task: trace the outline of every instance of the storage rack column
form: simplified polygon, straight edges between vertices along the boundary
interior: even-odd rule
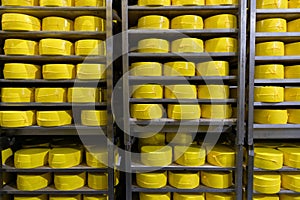
[[[246,47],[246,2],[240,1],[238,6],[182,6],[146,7],[133,5],[126,0],[122,1],[123,37],[123,76],[124,126],[125,137],[124,142],[127,153],[125,155],[126,183],[126,200],[136,199],[136,193],[143,192],[155,193],[168,192],[196,193],[207,192],[235,192],[236,199],[242,199],[242,165],[243,159],[242,150],[244,138],[245,73]],[[225,168],[208,165],[194,167],[180,166],[174,164],[160,168],[146,166],[141,163],[139,159],[133,158],[131,153],[138,134],[154,132],[159,128],[159,132],[171,133],[177,131],[191,133],[195,132],[210,135],[220,136],[220,132],[224,134],[232,132],[236,127],[236,134],[234,138],[236,156],[236,163],[234,167],[229,167]],[[206,53],[201,54],[195,53],[176,54],[172,53],[154,54],[156,53],[137,53],[131,50],[135,48],[139,40],[150,38],[158,38],[171,41],[186,36],[204,39],[209,39],[215,37],[233,37],[238,39],[238,53],[214,53],[208,54],[214,60],[224,60],[229,61],[231,66],[236,66],[238,76],[211,77],[195,76],[190,77],[168,76],[157,76],[151,77],[130,75],[130,65],[135,62],[158,62],[183,61],[204,62],[209,60]],[[217,189],[201,186],[194,189],[179,189],[169,186],[158,189],[148,189],[137,186],[133,180],[133,173],[140,172],[154,171],[159,169],[169,171],[235,171],[235,186],[225,189]],[[224,120],[209,120],[203,119],[179,122],[175,120],[165,118],[157,120],[138,120],[130,117],[130,104],[175,104],[179,102],[185,104],[230,104],[237,107],[237,118]],[[231,88],[238,88],[238,97],[225,100],[209,100],[199,99],[195,100],[163,99],[136,99],[131,97],[130,89],[133,85],[152,84],[166,85],[191,84],[197,85],[201,84],[220,84],[220,82],[231,85]],[[180,15],[199,15],[204,18],[219,14],[235,14],[238,18],[238,29],[188,30],[151,30],[135,29],[139,18],[149,15],[162,15],[171,19]]]

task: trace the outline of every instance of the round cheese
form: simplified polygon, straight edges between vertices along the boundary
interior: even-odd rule
[[[140,29],[169,29],[170,23],[169,19],[167,17],[156,15],[148,15],[150,16],[145,16],[140,18],[138,21],[138,26],[136,26]]]
[[[139,53],[168,53],[169,51],[169,43],[167,40],[152,38],[148,39],[144,39],[139,41],[138,43],[138,47],[137,49]]]
[[[183,38],[173,41],[172,44],[171,51],[175,53],[202,53],[204,50],[203,42],[201,39],[193,38]]]
[[[256,56],[283,56],[285,55],[285,51],[284,44],[285,43],[277,41],[274,41],[270,42],[265,42],[256,44]]]
[[[275,110],[261,109],[258,109],[254,110],[254,122],[260,124],[287,124],[288,119],[288,115],[287,110]]]
[[[274,87],[268,86],[266,87],[255,87],[254,90],[254,101],[257,102],[283,102],[285,94],[284,93],[285,91],[283,87]]]

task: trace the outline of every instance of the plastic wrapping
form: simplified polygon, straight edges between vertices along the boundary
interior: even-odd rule
[[[72,43],[66,40],[58,39],[41,39],[39,45],[39,49],[40,55],[73,55],[74,53],[74,48]]]
[[[218,105],[202,104],[201,107],[201,115],[203,118],[212,119],[228,119],[232,117],[232,109],[231,105]]]
[[[266,87],[255,87],[254,90],[254,101],[257,102],[283,102],[284,100],[284,94],[285,92],[283,87],[278,87],[268,86]]]
[[[256,32],[286,32],[287,30],[287,21],[285,19],[281,18],[269,18],[271,19],[267,19],[259,21],[256,24]]]
[[[261,65],[255,66],[255,79],[284,79],[285,73],[285,69],[283,65],[279,64],[269,64],[267,65]],[[300,70],[298,71],[300,72]],[[300,73],[299,74],[300,77]]]
[[[72,121],[71,111],[37,111],[37,124],[40,126],[47,127],[62,126],[69,125],[73,122]]]
[[[150,16],[145,16],[140,18],[138,21],[138,26],[136,26],[140,29],[169,29],[170,25],[170,22],[168,18],[163,16],[155,15],[148,15]]]
[[[42,23],[42,30],[45,31],[72,31],[74,28],[74,24],[72,20],[60,17],[45,17],[47,18],[43,18]]]
[[[224,189],[224,188],[228,188],[233,185],[233,181],[232,172],[216,172],[202,171],[201,174],[201,183],[206,186],[213,188]]]
[[[74,79],[75,77],[75,66],[71,64],[45,64],[47,65],[43,65],[42,70],[43,78],[47,80],[51,80],[68,79]]]
[[[279,173],[275,172],[255,172],[253,178],[253,189],[257,192],[265,194],[275,194],[279,192],[281,187],[281,177]]]
[[[198,88],[198,98],[201,99],[228,99],[229,97],[229,86],[225,85],[199,85]]]
[[[28,168],[26,169],[41,167],[47,164],[48,162],[48,155],[49,149],[47,148],[31,148],[27,149],[21,149],[15,152],[14,159],[14,164],[16,168]]]
[[[169,43],[167,40],[152,38],[148,39],[144,39],[139,41],[138,43],[138,47],[137,49],[139,53],[168,53],[169,51]]]
[[[196,99],[197,97],[197,90],[195,85],[166,85],[164,95],[166,99]]]
[[[101,40],[85,39],[84,40],[80,40],[75,43],[75,55],[86,56],[105,56],[106,54],[106,42]]]
[[[39,19],[35,17],[29,15],[16,13],[6,13],[2,15],[2,30],[7,31],[40,31],[41,29],[41,24]]]
[[[70,168],[79,165],[82,161],[82,152],[80,149],[74,148],[54,148],[49,151],[49,166],[53,168]]]
[[[133,76],[162,76],[162,64],[157,62],[135,62],[137,63],[132,63],[131,66],[130,75]]]
[[[0,126],[5,127],[11,128],[24,127],[31,126],[35,124],[36,122],[35,116],[35,112],[33,111],[0,111]]]
[[[145,85],[139,85],[133,86],[133,92],[132,97],[134,98],[156,99],[162,99],[163,97],[163,86],[159,85],[152,84],[149,84]]]
[[[89,88],[79,87],[75,87],[73,88],[69,88],[68,91],[68,102],[79,103],[89,103],[98,102],[99,100],[99,90],[96,88]]]
[[[295,192],[300,192],[300,174],[296,172],[282,172],[281,174],[282,186],[283,188],[294,191]]]
[[[81,113],[81,123],[86,126],[106,126],[107,124],[107,111],[105,110],[82,110]]]
[[[162,118],[164,110],[162,106],[163,105],[157,104],[134,104],[132,105],[131,106],[131,110],[130,110],[132,119],[133,118],[146,120],[155,119],[157,119]]]
[[[67,101],[67,89],[65,88],[36,88],[35,93],[35,102],[50,103],[62,103]]]
[[[287,124],[288,116],[287,110],[273,110],[261,109],[257,109],[255,110],[254,111],[254,122],[260,124]]]
[[[236,53],[237,51],[237,43],[238,45],[237,39],[228,37],[224,37],[222,38],[218,38],[210,39],[205,41],[205,51],[211,53],[215,52],[216,53]]]
[[[38,46],[38,42],[28,40],[16,39],[6,39],[4,45],[4,51],[5,55],[38,55],[39,51]]]
[[[18,190],[28,191],[32,191],[42,189],[46,187],[50,184],[51,180],[51,173],[34,173],[30,174],[26,173],[20,173],[18,174],[17,175],[17,179],[16,181]]]
[[[80,16],[75,19],[74,26],[74,30],[77,31],[95,31],[102,32],[106,30],[106,20],[103,19],[99,17],[93,16]]]
[[[183,38],[173,41],[172,44],[171,51],[175,53],[200,53],[204,51],[203,41],[201,39],[193,38]]]
[[[141,147],[141,161],[144,165],[151,166],[167,166],[171,164],[172,162],[172,148],[168,146],[145,146]]]
[[[203,29],[204,25],[203,26],[203,21],[202,17],[195,15],[181,15],[183,16],[179,16],[172,19],[171,24],[171,28],[174,29]]]
[[[237,18],[235,15],[229,14],[219,14],[221,15],[217,15],[210,17],[209,17],[204,20],[204,25],[205,29],[230,29],[237,28]]]
[[[175,172],[169,171],[169,175],[168,180],[170,185],[176,188],[181,189],[192,189],[198,187],[200,183],[200,177],[199,172]]]
[[[256,56],[283,56],[285,55],[285,51],[284,44],[285,43],[277,41],[274,41],[270,42],[265,42],[256,44]]]
[[[200,105],[179,105],[169,104],[168,107],[168,118],[174,119],[177,120],[186,120],[199,119],[201,116],[201,112]]]
[[[198,63],[197,66],[197,75],[200,76],[228,76],[229,74],[229,63],[226,61],[207,61],[209,62]]]
[[[13,103],[22,102],[33,102],[34,100],[34,89],[30,88],[2,88],[1,91],[1,101],[4,102],[9,102]]]
[[[144,188],[161,188],[166,186],[167,184],[167,172],[165,171],[157,171],[159,172],[141,173],[137,173],[136,176],[136,181],[138,186]]]
[[[179,62],[169,62],[164,64],[164,76],[195,76],[195,64],[192,62],[183,62],[177,61]]]
[[[282,168],[283,166],[283,154],[282,152],[275,149],[270,148],[266,148],[256,147],[254,150],[254,166],[258,168],[269,170],[277,170]]]
[[[86,181],[86,173],[84,172],[80,173],[54,173],[54,184],[56,189],[59,190],[75,190],[80,188],[84,186]]]
[[[175,146],[174,149],[174,158],[176,163],[183,166],[200,166],[205,164],[206,153],[205,149],[201,149],[200,147],[195,147],[179,146]]]

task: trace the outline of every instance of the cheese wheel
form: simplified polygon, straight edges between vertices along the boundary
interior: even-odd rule
[[[6,161],[12,156],[13,156],[13,152],[11,148],[6,148],[8,149],[5,149],[1,151],[2,161],[2,165],[5,165]]]
[[[94,64],[84,63],[82,64],[78,64],[76,68],[76,72],[77,76],[75,76],[79,79],[86,80],[101,80],[106,79],[107,76],[106,71],[106,65],[104,64]]]
[[[265,194],[275,194],[279,192],[281,187],[281,177],[279,173],[275,172],[255,172],[253,178],[253,189],[257,192]]]
[[[39,19],[35,17],[29,15],[16,13],[6,13],[2,15],[2,30],[7,31],[40,31],[41,29],[41,24]]]
[[[16,39],[6,39],[4,45],[4,51],[5,55],[38,55],[39,50],[38,47],[38,42],[28,40]]]
[[[169,177],[168,175],[169,184],[174,187],[180,189],[193,189],[198,187],[200,183],[200,179],[199,172],[181,172],[169,171]]]
[[[171,164],[172,162],[172,148],[168,146],[145,146],[141,147],[141,161],[144,165],[151,166],[166,166]]]
[[[232,172],[218,172],[202,171],[201,174],[201,183],[206,186],[213,188],[215,188],[222,189],[231,187],[233,185],[233,181]]]
[[[283,166],[283,154],[282,152],[275,149],[267,148],[255,148],[254,151],[254,166],[258,168],[269,170],[277,170],[282,168]]]
[[[84,186],[86,181],[86,176],[85,172],[81,172],[83,173],[54,173],[54,184],[56,189],[59,190],[75,190],[80,188]]]
[[[11,128],[24,127],[31,126],[35,124],[36,122],[35,116],[35,112],[33,111],[0,111],[0,126],[5,127]]]
[[[171,4],[171,0],[138,0],[138,6],[170,6]]]
[[[108,200],[108,196],[106,195],[83,195],[83,200]]]
[[[268,86],[266,87],[255,87],[254,90],[254,101],[257,102],[283,102],[285,94],[284,93],[285,91],[283,87],[274,87]]]
[[[206,193],[206,200],[234,200],[235,198],[233,194],[229,193]]]
[[[173,193],[173,200],[205,200],[205,196],[204,193],[193,194],[187,193],[189,194],[181,193]]]
[[[163,109],[162,105],[158,104],[132,104],[131,107],[130,113],[131,111],[131,117],[133,118],[145,120],[158,119],[162,118],[163,116],[164,109]]]
[[[298,52],[298,51],[300,47],[300,42],[296,42],[294,43],[286,44],[285,47],[285,55],[288,56],[295,56],[300,55]]]
[[[99,90],[96,88],[87,88],[79,87],[75,87],[73,88],[69,88],[68,91],[68,102],[79,103],[87,103],[98,102],[99,100]]]
[[[60,17],[51,17],[53,16],[49,17],[43,18],[42,23],[42,30],[45,31],[73,31],[74,27],[73,21],[72,20]]]
[[[201,105],[201,115],[203,118],[212,119],[228,119],[232,117],[232,109],[231,105],[216,105],[205,104]]]
[[[86,151],[86,161],[87,165],[93,168],[106,168],[108,165],[108,152],[107,148],[92,147],[87,150]],[[117,164],[119,157],[119,155],[116,151],[115,153],[115,161]]]
[[[202,17],[195,15],[181,15],[183,16],[179,16],[172,19],[171,24],[171,28],[174,29],[203,29],[203,21]]]
[[[141,173],[137,173],[136,176],[136,181],[138,186],[144,188],[161,188],[166,186],[167,184],[167,171],[159,171],[157,172]]]
[[[139,193],[139,199],[142,200],[158,200],[156,199],[163,200],[169,200],[171,199],[170,195],[171,197],[170,193],[141,193],[143,192]]]
[[[197,66],[197,75],[200,76],[228,76],[229,74],[229,63],[226,61],[207,61],[209,62],[198,63]]]
[[[166,133],[166,141],[167,143],[176,144],[188,145],[188,146],[192,143],[194,138],[192,133]]]
[[[199,85],[198,88],[198,98],[201,99],[228,99],[229,97],[229,86],[225,85]]]
[[[86,56],[105,56],[106,54],[106,42],[101,40],[85,39],[84,40],[80,40],[75,43],[75,55]]]
[[[257,9],[287,9],[288,7],[288,0],[257,0],[256,5]]]
[[[102,32],[106,30],[106,20],[103,19],[99,17],[93,16],[79,16],[81,17],[77,17],[74,22],[74,30],[77,31],[93,31]]]
[[[203,5],[201,6],[205,5],[205,1],[203,0],[172,0],[172,5],[175,6],[199,6]]]
[[[131,66],[130,75],[133,76],[162,76],[162,64],[157,62],[135,62],[137,63],[132,63]]]
[[[2,0],[2,6],[38,6],[39,2],[39,0]]]
[[[238,0],[206,0],[206,5],[236,5],[238,4]]]
[[[106,1],[104,0],[75,0],[75,7],[104,7],[106,5]]]
[[[261,65],[255,66],[255,76],[254,74],[255,79],[284,79],[284,66],[280,64],[270,64],[268,65]]]
[[[81,196],[80,194],[78,195],[65,195],[58,194],[54,195],[49,195],[49,200],[81,200]]]
[[[296,20],[289,21],[287,24],[287,31],[290,32],[298,32],[298,31],[300,27],[300,19],[294,19]]]
[[[103,126],[107,125],[107,112],[103,110],[82,110],[81,113],[81,121],[83,125],[88,126]]]
[[[47,148],[30,148],[28,149],[21,149],[15,152],[14,157],[14,164],[16,168],[34,168],[41,167],[47,164],[48,160],[48,155],[49,149]]]
[[[82,160],[82,152],[80,149],[76,148],[54,148],[49,151],[49,160],[48,160],[50,168],[70,168],[76,166],[80,164]]]
[[[185,120],[200,119],[201,115],[201,112],[200,105],[177,105],[169,104],[168,107],[168,118],[174,119],[177,120]]]
[[[256,56],[283,56],[285,55],[285,51],[284,44],[283,42],[274,41],[272,42],[265,42],[256,44]]]
[[[164,76],[195,76],[195,64],[192,62],[183,62],[180,61],[176,62],[169,62],[164,64]]]
[[[75,77],[75,66],[71,64],[45,64],[47,65],[43,65],[42,70],[43,78],[47,80],[67,79],[74,79]]]
[[[197,93],[196,86],[194,85],[166,85],[165,88],[164,95],[166,99],[196,99],[197,97]]]
[[[29,195],[31,196],[25,195],[14,195],[14,200],[48,200],[48,195],[46,194],[42,194],[40,195]]]
[[[16,63],[6,63],[5,62],[3,71],[4,79],[17,79],[15,80],[24,79],[40,79],[41,77],[41,67],[37,65],[30,64]]]
[[[165,143],[165,139],[166,139],[165,133],[139,133],[139,146],[142,147],[140,146],[155,145],[162,145],[162,147]]]
[[[148,39],[144,39],[139,41],[138,43],[138,47],[137,49],[139,53],[168,53],[169,51],[169,43],[167,40],[152,38]]]
[[[234,150],[228,146],[224,145],[216,145],[208,152],[207,157],[207,162],[212,165],[216,166],[225,167],[231,167],[235,166],[235,155],[236,155]]]
[[[204,51],[203,41],[201,39],[193,38],[183,38],[173,41],[172,44],[171,51],[175,53],[200,53]]]
[[[281,147],[283,148],[278,148],[278,150],[282,151],[284,155],[284,165],[294,168],[300,169],[300,148],[296,147]]]
[[[260,124],[287,124],[288,116],[287,110],[276,110],[260,109],[256,109],[258,110],[254,110],[254,122]]]
[[[279,200],[279,196],[275,195],[267,195],[259,194],[257,195],[253,195],[253,200]]]
[[[256,32],[286,32],[287,30],[287,21],[285,19],[279,18],[271,18],[267,19],[261,20],[256,23]]]
[[[295,124],[300,124],[300,109],[290,109],[286,110],[288,111],[288,123]]]
[[[73,0],[40,0],[40,6],[48,6],[50,7],[54,6],[63,7],[68,7],[73,6],[74,3]]]
[[[17,175],[17,179],[16,181],[18,190],[28,191],[32,191],[42,189],[46,187],[50,184],[51,180],[51,173],[34,173],[30,174],[26,173],[20,173],[18,174]]]
[[[236,53],[237,51],[237,39],[228,37],[224,37],[222,38],[218,38],[210,39],[205,41],[205,51],[211,53],[215,53],[213,52],[220,53]]]
[[[297,194],[279,194],[280,200],[299,200],[300,198],[300,196]]]
[[[4,102],[10,102],[14,103],[21,102],[33,102],[34,100],[34,89],[30,88],[2,88],[1,91],[1,101]]]
[[[286,101],[300,101],[300,88],[285,88],[285,92],[284,99]]]
[[[148,15],[150,16],[145,16],[140,18],[138,21],[138,26],[136,26],[140,29],[169,29],[170,25],[170,22],[168,18],[163,16],[155,15]]]
[[[179,146],[175,146],[174,149],[174,158],[176,163],[183,166],[200,166],[205,164],[206,153],[205,149],[203,149],[199,147],[195,147]]]
[[[288,66],[284,68],[285,76],[286,79],[296,79],[300,78],[300,65],[295,65],[291,66]]]
[[[73,45],[72,43],[66,40],[58,39],[41,39],[39,45],[39,49],[40,55],[72,55],[74,54],[74,50]]]
[[[210,17],[206,18],[204,21],[204,25],[205,29],[232,29],[237,28],[237,18],[235,15],[229,14],[219,14],[221,15],[217,15]]]
[[[160,85],[148,84],[146,85],[139,85],[133,86],[133,92],[132,97],[135,98],[155,99],[162,99],[163,97],[163,87]]]
[[[283,188],[294,191],[295,192],[300,192],[300,174],[297,172],[282,172],[281,174],[282,186]]]
[[[71,111],[37,111],[37,124],[40,126],[48,127],[61,126],[70,125],[72,122],[72,118]]]
[[[62,103],[67,101],[67,89],[65,88],[36,88],[35,93],[35,102],[50,103]]]
[[[300,8],[300,1],[298,0],[289,0],[288,4],[289,8]]]

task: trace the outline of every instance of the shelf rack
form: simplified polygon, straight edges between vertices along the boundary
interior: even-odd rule
[[[29,7],[18,6],[14,7],[8,6],[0,6],[0,15],[7,13],[19,13],[28,14],[40,18],[51,16],[58,16],[74,20],[77,16],[88,15],[97,16],[106,19],[106,32],[95,32],[73,31],[68,32],[50,31],[17,32],[13,31],[0,31],[1,42],[8,38],[30,39],[37,40],[45,38],[51,38],[66,39],[73,42],[82,39],[95,39],[106,40],[106,56],[8,56],[4,55],[1,49],[0,62],[2,66],[6,62],[25,62],[35,64],[66,63],[70,64],[87,63],[100,63],[106,65],[107,80],[45,80],[41,79],[35,80],[5,80],[0,75],[0,88],[5,87],[71,87],[75,86],[80,87],[98,87],[107,89],[107,98],[106,102],[81,104],[63,103],[0,103],[1,110],[36,109],[69,109],[74,111],[80,109],[90,109],[101,108],[107,110],[107,126],[103,127],[89,127],[76,124],[67,126],[46,128],[44,127],[35,126],[20,128],[8,128],[0,127],[0,150],[11,147],[14,148],[14,138],[31,136],[43,138],[48,137],[79,137],[83,141],[101,137],[107,146],[108,154],[108,167],[102,168],[95,168],[89,167],[84,163],[76,167],[65,169],[54,169],[47,166],[33,169],[18,169],[10,165],[4,165],[0,162],[0,195],[8,195],[12,199],[11,195],[18,194],[108,194],[109,200],[116,199],[114,182],[115,176],[114,170],[115,166],[114,156],[115,146],[114,148],[115,133],[114,122],[111,109],[111,97],[113,89],[113,61],[113,20],[121,21],[116,12],[112,7],[112,0],[106,0],[106,7],[41,7],[37,6]],[[95,190],[91,189],[86,186],[77,190],[71,191],[57,191],[53,185],[41,190],[33,191],[19,191],[14,184],[3,185],[3,173],[32,173],[34,172],[97,172],[108,173],[108,189],[104,190]],[[74,119],[80,120],[80,114],[75,112]],[[2,162],[2,157],[0,153],[0,160]],[[1,45],[3,48],[3,41]]]
[[[255,44],[260,42],[275,41],[281,41],[286,43],[295,42],[300,40],[300,32],[286,32],[282,33],[268,32],[256,32],[256,22],[263,19],[272,18],[283,18],[289,21],[300,18],[300,9],[256,9],[256,0],[249,1],[250,15],[250,27],[249,60],[249,84],[248,92],[249,90],[248,98],[248,133],[246,138],[248,147],[247,150],[248,160],[245,167],[246,172],[247,183],[245,188],[248,200],[252,199],[253,195],[258,193],[253,190],[253,173],[256,171],[271,171],[269,170],[263,170],[254,167],[254,145],[256,140],[269,140],[300,139],[299,131],[300,129],[300,124],[286,124],[282,125],[262,124],[254,124],[254,109],[259,108],[267,108],[278,109],[294,107],[299,108],[300,102],[265,103],[261,102],[254,102],[254,90],[255,86],[300,86],[300,79],[255,79],[254,72],[255,74],[255,66],[259,64],[277,64],[292,65],[300,62],[300,56],[255,56]],[[274,171],[298,171],[300,170],[284,166],[282,169]],[[285,193],[296,194],[295,192],[283,189],[278,193]]]
[[[246,44],[246,24],[247,18],[246,1],[240,0],[238,6],[223,5],[221,6],[180,6],[146,7],[133,5],[127,0],[122,1],[123,60],[123,125],[125,150],[126,190],[126,200],[136,199],[139,192],[181,192],[186,193],[209,192],[234,192],[237,200],[242,200],[242,176],[243,168],[242,164],[243,156],[242,150],[244,142],[245,122],[244,114],[245,98]],[[235,139],[236,161],[236,166],[231,168],[224,168],[208,165],[193,167],[180,166],[175,164],[159,168],[146,166],[132,157],[133,143],[137,139],[133,136],[137,133],[148,133],[156,131],[163,132],[178,132],[176,131],[191,133],[194,131],[203,135],[208,134],[219,138],[221,133],[230,133],[236,131]],[[233,187],[226,189],[215,189],[202,186],[191,190],[182,190],[169,186],[159,189],[147,189],[138,187],[133,179],[134,172],[149,171],[159,170],[186,171],[186,170],[197,171],[234,171],[235,175],[235,183]],[[165,105],[171,103],[194,104],[204,103],[217,104],[231,104],[237,106],[237,118],[225,120],[208,120],[204,119],[183,121],[178,121],[164,118],[157,120],[138,120],[130,118],[129,104],[136,103],[142,104],[149,103],[157,103]],[[238,67],[238,76],[232,75],[224,77],[201,77],[197,76],[189,77],[169,77],[165,76],[151,77],[141,77],[128,75],[130,63],[144,61],[161,62],[187,60],[193,62],[204,62],[212,59],[221,60],[226,60]],[[133,99],[129,94],[129,86],[149,83],[165,85],[190,83],[196,85],[203,84],[224,84],[238,86],[238,99],[218,100],[196,99],[195,100],[143,99]],[[216,37],[236,37],[239,41],[238,53],[196,53],[192,54],[188,53],[172,53],[156,54],[150,53],[144,54],[129,51],[138,40],[149,38],[157,38],[166,39],[170,41],[186,36],[204,39]],[[148,15],[163,15],[171,19],[180,15],[199,15],[204,18],[219,14],[235,14],[238,18],[238,29],[188,30],[142,30],[135,28],[139,18]]]

